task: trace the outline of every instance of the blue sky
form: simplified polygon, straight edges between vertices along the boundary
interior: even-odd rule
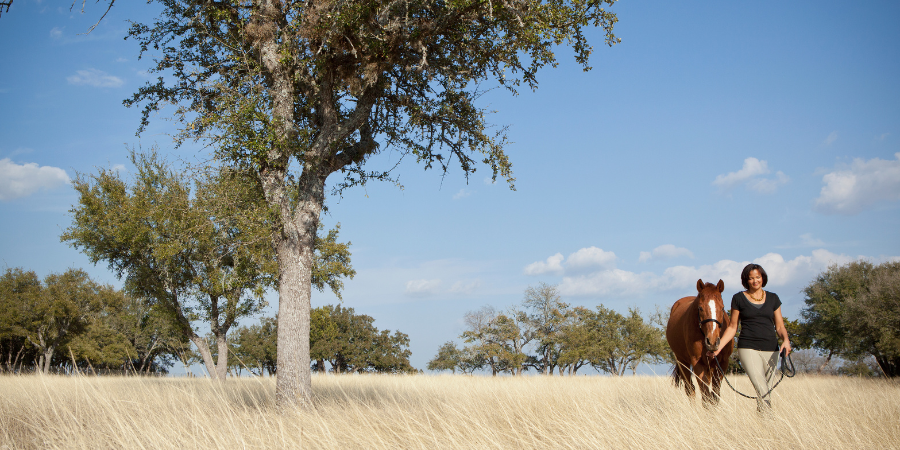
[[[864,258],[876,262],[900,258],[900,26],[900,2],[675,2],[622,0],[613,9],[619,16],[616,33],[623,43],[608,49],[595,31],[591,72],[583,72],[565,48],[559,50],[560,66],[539,74],[540,88],[513,96],[499,88],[485,95],[483,106],[496,110],[491,122],[508,128],[516,191],[501,183],[491,184],[485,167],[467,180],[456,170],[444,177],[404,159],[396,170],[404,189],[376,183],[329,198],[326,226],[342,223],[341,239],[351,241],[356,278],[346,283],[343,304],[374,317],[379,328],[410,334],[413,365],[422,369],[444,341],[459,339],[464,312],[489,305],[501,310],[521,302],[524,289],[541,282],[559,285],[565,302],[592,307],[601,303],[622,312],[636,306],[646,313],[695,292],[696,279],[726,282],[726,299],[740,289],[739,272],[748,261],[762,264],[769,273],[769,290],[781,295],[785,316],[796,318],[803,305],[802,287],[829,265]],[[204,160],[207,151],[194,144],[174,149],[164,111],[141,137],[135,137],[140,112],[121,103],[149,79],[135,41],[124,40],[129,20],[149,20],[154,10],[141,2],[118,3],[92,34],[82,34],[102,15],[102,6],[89,1],[84,14],[69,11],[67,1],[19,0],[0,19],[0,112],[0,265],[35,270],[40,276],[81,266],[97,280],[121,285],[104,266],[93,267],[81,253],[59,242],[59,235],[71,222],[68,211],[77,198],[68,180],[101,167],[127,166],[127,148],[156,146],[173,161]],[[399,155],[387,151],[370,161],[371,168],[390,167]],[[315,293],[313,306],[337,302],[332,295]]]

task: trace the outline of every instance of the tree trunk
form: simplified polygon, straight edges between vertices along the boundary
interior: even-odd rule
[[[833,351],[829,351],[829,352],[823,363],[819,366],[817,370],[817,374],[821,374],[824,369],[830,362],[834,353]]]
[[[49,374],[49,370],[52,358],[55,352],[55,347],[50,346],[46,348],[41,357],[42,366],[41,367],[41,372],[44,374]]]
[[[196,346],[203,360],[206,369],[209,375],[213,379],[218,379],[218,374],[208,344],[205,340],[195,334],[189,337],[189,338]]]
[[[314,243],[320,214],[324,201],[324,177],[317,176],[305,168],[298,187],[300,199],[292,216],[286,207],[282,208],[282,231],[276,239],[276,248],[279,265],[279,300],[277,346],[278,372],[276,382],[276,404],[283,407],[310,403],[311,394],[310,327],[312,274],[314,258]]]
[[[218,358],[216,368],[216,376],[220,381],[224,381],[227,375],[228,357],[228,344],[227,344],[225,332],[219,332],[216,337],[218,354]]]
[[[900,357],[892,357],[876,356],[875,358],[884,375],[887,377],[892,378],[900,377]]]

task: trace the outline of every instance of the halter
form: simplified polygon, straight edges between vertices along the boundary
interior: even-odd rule
[[[726,328],[719,320],[710,318],[712,319],[709,319],[701,320],[699,326],[702,330],[703,325],[706,323],[711,322],[715,322],[719,327],[723,329]]]

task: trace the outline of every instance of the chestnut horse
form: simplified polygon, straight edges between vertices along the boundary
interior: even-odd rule
[[[708,351],[715,351],[721,343],[720,337],[731,321],[724,307],[721,293],[724,289],[724,282],[720,279],[718,284],[704,283],[701,278],[697,283],[698,296],[681,298],[672,306],[665,335],[676,360],[673,375],[676,387],[683,383],[686,394],[690,397],[695,396],[692,374],[697,377],[704,404],[714,405],[718,403],[721,380],[724,374],[719,371],[715,359],[706,356]],[[726,342],[724,349],[716,356],[723,370],[727,370],[729,358],[733,350],[733,342]]]

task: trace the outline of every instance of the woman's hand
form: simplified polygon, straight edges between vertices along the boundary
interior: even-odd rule
[[[792,350],[790,343],[788,340],[784,340],[782,344],[781,345],[779,353],[781,354],[783,353],[785,357],[786,356],[790,354]]]

